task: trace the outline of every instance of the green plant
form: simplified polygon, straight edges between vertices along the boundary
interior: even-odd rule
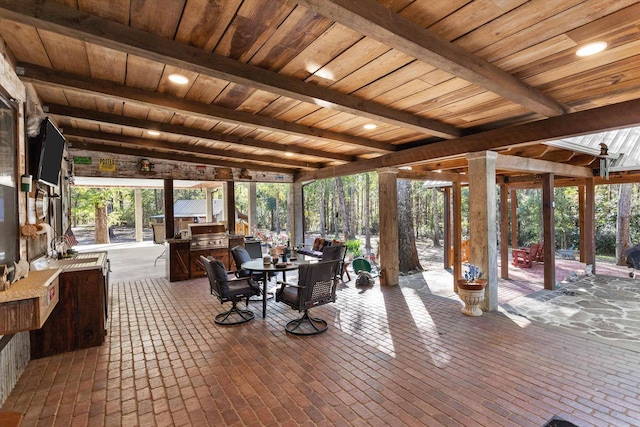
[[[361,245],[361,241],[357,239],[352,239],[354,240],[349,240],[345,242],[346,248],[347,248],[347,252],[352,254],[355,258],[356,257],[361,255],[361,251],[360,247]]]

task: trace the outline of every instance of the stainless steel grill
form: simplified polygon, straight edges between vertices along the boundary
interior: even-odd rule
[[[189,224],[189,229],[191,237],[190,247],[191,251],[200,250],[228,248],[229,244],[229,238],[224,228],[224,224],[210,223],[198,223],[196,224]]]

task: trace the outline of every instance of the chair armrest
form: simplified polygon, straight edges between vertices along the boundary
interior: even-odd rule
[[[300,285],[287,282],[279,281],[276,282],[284,286],[289,286],[299,288],[304,288],[304,286],[300,286]]]

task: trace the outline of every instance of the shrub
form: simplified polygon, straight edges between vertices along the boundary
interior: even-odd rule
[[[354,240],[349,240],[345,242],[346,248],[347,248],[347,252],[352,254],[355,258],[356,257],[361,255],[361,251],[360,247],[361,245],[361,241],[357,239],[352,239]]]

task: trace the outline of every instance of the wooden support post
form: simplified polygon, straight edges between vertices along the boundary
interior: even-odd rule
[[[595,242],[595,186],[593,178],[588,178],[586,181],[584,221],[584,238],[585,242],[584,253],[585,251],[584,263],[592,266],[592,272],[596,274]]]
[[[550,173],[542,174],[543,234],[544,278],[544,288],[552,291],[555,287],[555,236],[554,213],[554,175]]]
[[[454,181],[453,186],[453,248],[454,246],[453,265],[454,291],[458,292],[457,281],[463,277],[462,270],[461,250],[462,242],[462,195],[460,183]]]
[[[295,247],[296,245],[304,243],[303,226],[303,217],[304,213],[303,208],[303,202],[302,183],[290,183],[288,221],[289,226],[288,229],[290,233],[290,244]]]
[[[143,221],[142,196],[142,190],[139,186],[134,189],[134,206],[135,228],[135,234],[136,242],[143,242],[143,230],[144,226]]]
[[[496,200],[496,160],[499,154],[489,151],[471,153],[467,155],[469,175],[469,212],[470,234],[470,264],[477,266],[484,275],[487,281],[487,285],[485,289],[485,298],[480,307],[485,311],[494,311],[498,309],[497,241],[497,225],[495,220],[497,211]]]
[[[213,206],[212,189],[210,188],[205,188],[205,222],[209,223],[214,221],[213,220]]]
[[[225,207],[228,230],[230,234],[236,234],[236,217],[235,194],[235,190],[234,181],[226,181],[226,198],[224,202]]]
[[[504,279],[509,279],[509,249],[508,245],[509,233],[509,204],[508,187],[503,184],[500,187],[500,249],[501,269],[501,273],[500,277]]]
[[[248,222],[250,233],[255,236],[256,231],[258,222],[257,219],[257,208],[256,183],[251,181],[248,185]]]
[[[585,185],[578,185],[578,199],[579,233],[579,258],[580,262],[584,263],[585,261],[586,248],[585,247],[586,238],[585,229]]]
[[[386,168],[377,171],[379,178],[379,200],[385,202],[380,204],[379,210],[380,226],[380,236],[379,251],[381,272],[380,285],[395,286],[399,284],[399,263],[398,214],[397,183],[398,170],[391,168]]]
[[[517,206],[517,192],[514,188],[514,190],[510,190],[511,212],[511,245],[512,249],[514,248],[518,248],[519,244],[518,243],[518,229]]]
[[[444,187],[444,216],[443,220],[444,226],[444,269],[450,268],[452,264],[452,258],[450,253],[451,243],[451,187]]]
[[[174,237],[176,233],[174,221],[174,203],[173,188],[174,188],[172,179],[164,179],[164,207],[165,229],[165,235],[167,239]]]

